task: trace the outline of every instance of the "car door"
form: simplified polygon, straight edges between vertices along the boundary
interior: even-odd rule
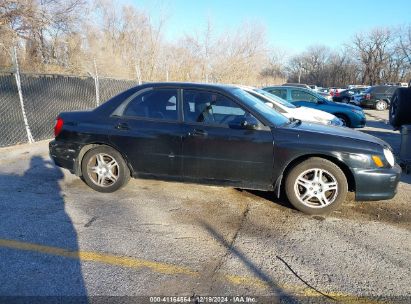
[[[211,181],[225,182],[230,185],[240,185],[265,189],[272,184],[273,152],[273,139],[271,129],[258,122],[259,130],[248,130],[242,127],[240,122],[247,117],[256,119],[232,99],[219,93],[202,90],[190,90],[183,90],[183,102],[185,135],[183,139],[183,171],[186,178],[193,179],[199,179]]]
[[[114,113],[114,120],[113,131],[110,137],[111,143],[124,153],[136,173],[140,175],[149,174],[157,175],[180,176],[182,167],[181,158],[182,141],[181,121],[179,121],[178,90],[175,88],[149,88],[133,95],[124,102]]]
[[[275,95],[285,100],[289,101],[289,99],[287,95],[287,89],[285,88],[268,88],[264,89],[266,90],[270,93]]]
[[[295,105],[308,107],[313,108],[317,108],[321,105],[318,103],[319,99],[319,98],[314,95],[304,91],[296,89],[291,89],[290,92],[292,103]]]

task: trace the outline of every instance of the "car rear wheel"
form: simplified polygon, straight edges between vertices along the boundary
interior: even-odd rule
[[[375,109],[381,111],[386,110],[388,107],[388,103],[384,100],[379,100],[375,105]]]
[[[343,98],[342,101],[342,103],[344,103],[348,104],[350,100],[349,98]]]
[[[105,146],[99,146],[88,151],[84,156],[82,162],[82,167],[83,179],[89,187],[97,191],[107,193],[115,191],[126,185],[130,178],[130,171],[121,154],[112,148]]]
[[[313,157],[299,164],[292,169],[286,177],[285,188],[287,197],[292,205],[297,209],[308,214],[323,214],[331,212],[340,206],[345,200],[348,190],[348,185],[347,180],[342,170],[335,164],[325,159]]]

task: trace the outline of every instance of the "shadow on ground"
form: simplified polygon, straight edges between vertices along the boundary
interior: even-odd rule
[[[0,207],[2,211],[0,217],[0,279],[0,296],[76,296],[76,303],[87,303],[87,294],[79,260],[39,253],[38,245],[62,248],[75,252],[79,251],[76,231],[70,218],[65,210],[64,196],[61,191],[59,181],[63,179],[63,173],[50,162],[39,156],[33,156],[30,161],[30,165],[23,175],[0,173]],[[25,251],[20,247],[24,245]]]
[[[293,296],[289,294],[282,288],[266,273],[251,260],[246,256],[244,252],[234,246],[235,238],[231,241],[228,240],[221,234],[211,225],[203,220],[199,220],[201,225],[215,240],[227,250],[227,254],[223,258],[228,255],[232,255],[236,258],[240,260],[243,265],[257,278],[263,282],[268,286],[270,290],[275,296],[275,298],[272,298],[272,303],[299,303],[299,301]],[[214,270],[218,272],[218,269]],[[241,225],[239,228],[241,229]]]
[[[393,131],[393,127],[392,126],[381,121],[377,121],[369,120],[366,124],[367,127],[376,128],[384,130],[388,130]]]

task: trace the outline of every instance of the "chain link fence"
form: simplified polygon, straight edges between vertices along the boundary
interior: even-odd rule
[[[7,146],[21,143],[29,141],[26,132],[19,98],[17,90],[15,77],[12,73],[8,75],[0,75],[0,146]]]
[[[78,110],[90,109],[96,107],[98,103],[97,96],[99,96],[99,102],[102,103],[121,92],[127,89],[137,85],[136,81],[112,79],[108,78],[99,78],[97,86],[94,77],[80,77],[56,75],[42,75],[20,74],[22,98],[22,103],[19,97],[16,79],[14,74],[11,73],[7,74],[0,74],[0,147],[2,147],[29,142],[28,131],[32,136],[35,141],[53,138],[53,129],[56,117],[60,112]],[[23,104],[28,123],[27,130],[24,123],[22,106]]]

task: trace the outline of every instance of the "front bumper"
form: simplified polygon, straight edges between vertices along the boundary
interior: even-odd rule
[[[397,192],[397,188],[400,178],[401,174],[401,170],[400,165],[396,164],[391,168],[369,169],[354,169],[354,174],[356,185],[356,192],[355,199],[361,201],[373,201],[390,199],[394,197]]]
[[[62,141],[52,140],[49,144],[49,153],[50,157],[54,162],[58,166],[69,170],[71,173],[76,174],[77,170],[76,161],[78,154],[79,150],[79,146],[75,144],[71,143],[67,143]]]
[[[353,128],[361,128],[365,127],[366,123],[366,119],[365,115],[361,115],[355,114],[353,118],[351,119],[351,123]]]

